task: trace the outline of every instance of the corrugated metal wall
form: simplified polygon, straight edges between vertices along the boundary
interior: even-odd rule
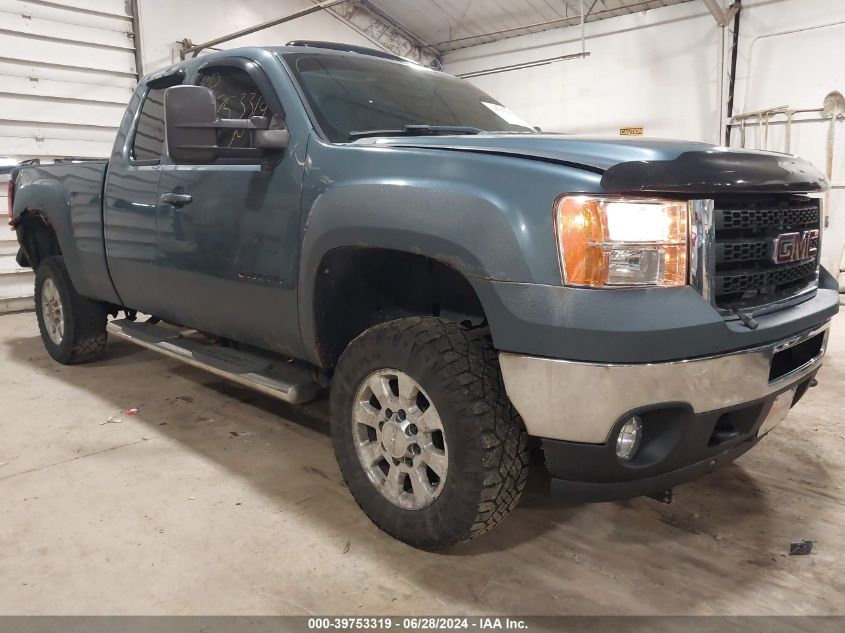
[[[136,83],[135,55],[129,1],[123,0],[0,0],[0,154],[18,159],[38,158],[45,162],[64,157],[107,157],[126,104]],[[3,228],[0,234],[0,312],[32,307],[32,272],[17,267],[14,261],[16,246],[14,235]],[[7,209],[6,187],[4,181],[0,190],[0,208]]]

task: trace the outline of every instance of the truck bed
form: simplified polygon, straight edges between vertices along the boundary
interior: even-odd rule
[[[103,200],[103,186],[108,161],[101,159],[23,167],[16,175],[15,209],[16,215],[25,209],[31,211],[36,210],[43,215],[55,231],[61,243],[66,245],[62,254],[79,293],[92,298],[115,302],[117,299],[109,276],[104,245]]]

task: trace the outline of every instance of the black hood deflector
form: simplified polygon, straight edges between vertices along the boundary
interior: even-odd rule
[[[828,184],[826,177],[808,162],[792,155],[756,152],[737,152],[719,149],[715,150],[686,152],[670,160],[622,162],[607,169],[601,178],[601,186],[605,191],[617,193],[633,193],[642,192],[692,194],[727,194],[773,192],[815,192],[827,190]]]

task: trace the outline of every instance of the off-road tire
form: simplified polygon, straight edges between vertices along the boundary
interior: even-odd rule
[[[344,478],[357,503],[378,527],[397,539],[420,549],[442,549],[479,536],[500,523],[517,505],[526,483],[529,460],[528,437],[521,420],[506,395],[496,352],[486,332],[469,330],[457,324],[439,318],[409,317],[374,326],[353,340],[340,357],[333,379],[331,394],[331,429],[335,453]],[[417,510],[403,509],[387,500],[368,478],[358,458],[353,443],[352,407],[358,387],[371,373],[385,368],[399,370],[409,375],[425,390],[440,414],[448,453],[448,473],[439,496],[429,505]]]
[[[88,299],[78,294],[72,283],[62,256],[52,256],[40,262],[36,271],[35,282],[35,295],[36,313],[41,337],[47,351],[54,360],[66,365],[82,363],[94,360],[102,356],[107,342],[106,324],[107,312],[103,304]],[[48,335],[42,303],[43,284],[51,278],[58,291],[63,309],[64,333],[60,344],[56,344]]]

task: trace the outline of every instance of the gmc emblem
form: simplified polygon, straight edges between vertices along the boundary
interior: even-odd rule
[[[784,233],[780,235],[773,240],[773,251],[772,260],[777,264],[799,261],[816,257],[818,253],[818,244],[820,233],[818,229],[801,232]]]

